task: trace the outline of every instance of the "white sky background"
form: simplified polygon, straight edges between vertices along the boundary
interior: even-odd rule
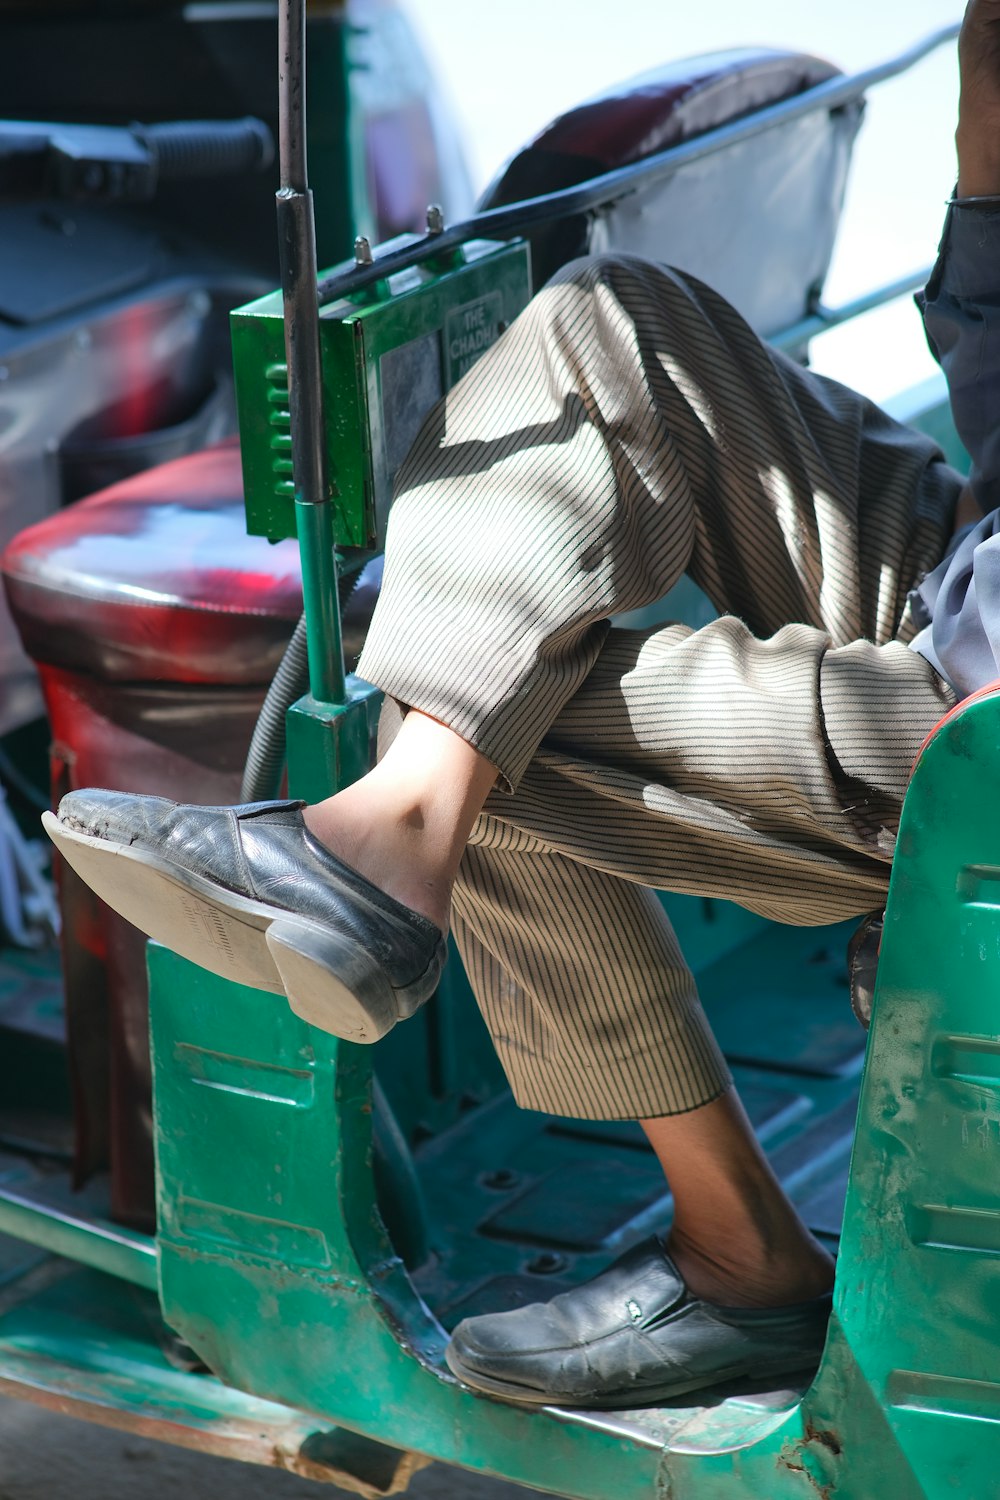
[[[512,0],[482,9],[466,0],[408,0],[408,11],[422,35],[465,134],[466,149],[477,190],[485,186],[500,165],[551,118],[612,84],[664,61],[731,46],[764,44],[815,53],[852,72],[880,62],[962,16],[962,0],[667,0]],[[857,146],[837,248],[824,299],[833,305],[932,262],[955,169],[953,136],[957,95],[957,66],[952,45],[904,76],[873,89]],[[878,399],[924,378],[935,369],[927,353],[917,313],[908,299],[813,342],[813,365]]]

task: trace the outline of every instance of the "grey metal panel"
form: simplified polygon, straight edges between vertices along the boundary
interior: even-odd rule
[[[693,273],[727,297],[760,333],[772,334],[802,316],[814,291],[818,294],[830,262],[846,183],[851,150],[861,119],[859,109],[806,116],[681,168],[671,177],[631,194],[594,219],[590,237],[590,251],[627,250]]]

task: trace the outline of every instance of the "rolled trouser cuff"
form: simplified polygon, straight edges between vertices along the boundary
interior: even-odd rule
[[[583,684],[599,651],[608,626],[604,623],[592,629],[593,643],[575,651],[572,659],[542,661],[531,667],[499,703],[490,700],[487,685],[477,680],[447,681],[434,673],[433,663],[417,659],[421,652],[402,652],[391,640],[383,651],[384,635],[367,647],[358,667],[359,675],[376,686],[403,711],[414,708],[448,727],[498,768],[498,788],[509,793],[519,785],[552,721],[553,705],[561,706]]]
[[[710,1102],[731,1086],[730,1073],[702,1009],[695,983],[659,898],[649,889],[560,856],[541,840],[524,836],[495,818],[483,818],[462,862],[453,902],[453,930],[471,983],[515,1098],[522,1107],[584,1119],[632,1119],[684,1113]]]
[[[826,651],[821,665],[819,686],[823,721],[830,751],[833,780],[841,791],[846,818],[855,827],[859,844],[882,859],[891,860],[904,796],[919,751],[932,726],[952,709],[958,695],[925,658],[899,641],[880,645],[861,640]]]

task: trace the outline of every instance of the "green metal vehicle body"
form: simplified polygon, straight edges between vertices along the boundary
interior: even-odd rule
[[[996,1494],[1000,1469],[1000,1030],[994,1012],[1000,965],[1000,815],[988,790],[1000,764],[1000,693],[967,702],[934,733],[914,771],[898,838],[868,1044],[848,1008],[843,956],[848,930],[778,928],[724,903],[663,896],[773,1166],[808,1223],[838,1254],[834,1317],[821,1367],[778,1390],[743,1384],[633,1413],[527,1409],[473,1394],[451,1377],[442,1359],[448,1328],[466,1314],[544,1297],[597,1271],[619,1248],[670,1218],[661,1173],[635,1125],[554,1119],[515,1109],[456,959],[431,1005],[372,1050],[347,1044],[309,1027],[272,996],[231,986],[159,947],[149,948],[158,1229],[150,1238],[110,1222],[99,1182],[73,1193],[54,1153],[19,1148],[12,1119],[56,1117],[65,1106],[57,1040],[58,977],[44,956],[22,955],[2,971],[34,994],[35,1034],[0,1056],[0,1390],[104,1422],[378,1494],[402,1488],[415,1467],[433,1458],[581,1500],[935,1500]],[[419,412],[399,395],[418,391],[423,408],[462,372],[462,333],[485,328],[483,347],[515,316],[531,291],[524,244],[474,242],[418,263],[326,305],[320,321],[335,534],[347,567],[379,544],[394,464]],[[272,296],[238,312],[234,332],[250,529],[274,538],[304,529],[289,471],[280,309]],[[368,764],[377,695],[353,677],[340,703],[305,697],[288,716],[289,791],[314,799],[359,776]],[[960,463],[942,382],[931,382],[896,413],[934,431]],[[162,1327],[174,1329],[211,1371],[177,1369],[163,1352]],[[327,575],[305,569],[307,617],[323,619]]]

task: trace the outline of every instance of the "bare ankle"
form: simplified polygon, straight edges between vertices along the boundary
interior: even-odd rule
[[[362,801],[341,795],[315,807],[307,807],[303,814],[306,827],[334,856],[355,870],[393,899],[426,917],[444,932],[448,930],[452,882],[450,872],[434,861],[433,852],[422,847],[418,829],[367,809]]]
[[[449,728],[419,713],[409,713],[383,759],[370,773],[338,794],[304,810],[305,826],[327,849],[390,896],[433,921],[442,931],[447,931],[452,889],[468,837],[496,776],[496,768]]]
[[[718,1235],[714,1243],[700,1243],[674,1225],[666,1239],[666,1247],[692,1294],[718,1305],[774,1307],[809,1300],[831,1289],[834,1276],[834,1260],[803,1226],[800,1234],[779,1246],[766,1246],[753,1236]]]

